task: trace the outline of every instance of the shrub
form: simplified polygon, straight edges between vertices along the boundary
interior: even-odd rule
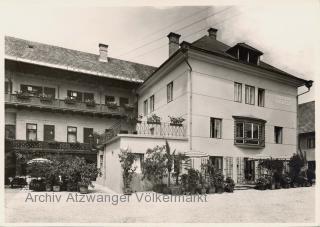
[[[166,161],[165,150],[165,146],[156,146],[156,147],[152,149],[148,149],[146,153],[146,159],[144,160],[143,167],[143,178],[141,179],[147,179],[151,181],[154,185],[157,184],[161,184],[166,172]]]
[[[119,156],[120,161],[123,172],[122,173],[123,181],[125,190],[129,190],[130,188],[130,184],[132,180],[134,173],[135,172],[137,167],[133,167],[133,164],[135,160],[135,158],[134,154],[127,150],[125,150],[121,149]]]
[[[228,192],[233,192],[234,190],[235,185],[234,181],[231,177],[227,177],[226,179],[225,186],[225,191]]]
[[[261,177],[257,179],[256,184],[256,189],[263,190],[265,190],[270,183],[268,179],[265,177]]]

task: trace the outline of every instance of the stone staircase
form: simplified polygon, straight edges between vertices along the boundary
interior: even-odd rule
[[[253,184],[236,184],[234,188],[234,190],[247,190],[254,189],[255,185]]]

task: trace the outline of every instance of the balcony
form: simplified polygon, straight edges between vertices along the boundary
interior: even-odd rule
[[[116,116],[120,117],[125,116],[135,111],[131,108],[119,107],[120,106],[114,107],[108,107],[107,105],[101,104],[90,105],[86,103],[82,102],[78,102],[68,103],[65,100],[57,99],[46,100],[36,96],[30,96],[22,97],[15,94],[5,94],[5,104],[9,106],[40,109],[64,112],[76,112],[84,114],[88,114],[106,116]]]
[[[96,150],[91,144],[83,143],[72,143],[51,141],[36,141],[16,140],[6,139],[6,148],[10,149],[24,153],[32,153],[37,152],[46,153],[77,154],[96,154]]]
[[[181,124],[162,123],[137,122],[137,123],[134,129],[130,132],[122,130],[121,124],[115,124],[111,129],[110,127],[109,131],[101,135],[100,140],[100,144],[104,144],[106,143],[115,137],[119,134],[130,134],[143,136],[148,137],[158,136],[159,137],[185,138],[186,136],[186,128],[185,126]]]

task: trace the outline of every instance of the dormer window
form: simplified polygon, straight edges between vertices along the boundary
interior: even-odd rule
[[[260,61],[260,57],[263,53],[260,51],[244,43],[239,43],[227,50],[227,52],[237,58],[239,61],[257,65],[259,65]]]

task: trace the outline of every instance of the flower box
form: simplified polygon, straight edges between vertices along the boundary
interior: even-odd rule
[[[161,124],[161,120],[160,117],[155,114],[153,114],[153,115],[147,118],[147,124]]]
[[[53,101],[53,97],[50,95],[42,94],[44,95],[40,95],[39,97],[41,102],[52,102]]]
[[[108,102],[106,103],[107,107],[108,107],[112,109],[117,109],[118,108],[118,104],[115,102]]]
[[[31,96],[28,92],[17,91],[19,92],[16,92],[17,98],[19,99],[26,100],[30,99],[30,95]]]
[[[71,97],[66,97],[64,101],[66,104],[71,104],[72,105],[77,103],[75,102],[77,102],[75,98]]]
[[[95,100],[91,99],[93,100],[87,100],[85,101],[86,105],[86,106],[91,107],[95,107],[96,105],[96,104]]]
[[[170,125],[173,126],[182,126],[182,124],[185,120],[184,118],[180,117],[176,117],[168,116],[170,119]]]

